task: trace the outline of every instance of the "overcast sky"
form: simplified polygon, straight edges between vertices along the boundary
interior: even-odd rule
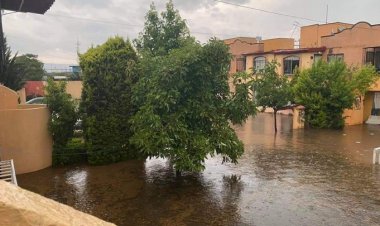
[[[56,0],[51,9],[44,15],[39,15],[20,13],[9,14],[3,17],[4,31],[13,52],[38,54],[40,60],[48,64],[77,64],[76,50],[78,41],[80,52],[84,52],[92,45],[102,44],[109,36],[120,35],[126,38],[134,39],[143,28],[144,17],[152,0]],[[264,38],[283,37],[290,37],[299,38],[299,29],[294,30],[295,25],[307,25],[317,23],[307,20],[275,15],[225,4],[211,0],[174,0],[174,4],[179,10],[182,16],[187,22],[191,32],[199,40],[205,43],[212,35],[222,39],[238,36],[260,36]],[[323,22],[326,16],[326,6],[329,5],[329,22],[336,21],[354,23],[361,21],[367,21],[374,24],[380,22],[380,0],[287,0],[223,0],[228,2],[305,18]],[[163,10],[166,0],[155,0],[155,4],[159,10]]]

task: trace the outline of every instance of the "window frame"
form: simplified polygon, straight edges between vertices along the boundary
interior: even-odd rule
[[[380,72],[380,46],[376,46],[378,47],[373,47],[365,48],[364,51],[364,62],[365,64],[369,64],[373,65],[376,69],[376,71]],[[371,60],[368,60],[368,54],[371,53],[372,53]],[[368,50],[372,50],[373,51],[368,51]]]
[[[328,54],[327,57],[327,62],[330,63],[336,60],[340,60],[340,61],[344,62],[344,54],[342,53],[338,53],[336,54]],[[334,57],[333,61],[332,59],[331,61],[331,57]]]
[[[283,59],[283,71],[284,75],[293,75],[296,68],[297,66],[299,69],[301,62],[301,57],[296,55],[293,55],[285,57]],[[289,60],[289,58],[298,58],[298,60],[296,60],[292,59],[291,62],[291,73],[287,73],[285,63],[285,61]],[[293,61],[298,61],[298,65],[294,66],[294,69],[293,66]]]
[[[256,73],[264,69],[267,63],[267,58],[264,56],[257,56],[253,58],[253,72]],[[257,67],[256,60],[260,58],[261,59],[262,59],[264,60],[259,63],[263,63],[263,67],[259,69],[257,69]]]

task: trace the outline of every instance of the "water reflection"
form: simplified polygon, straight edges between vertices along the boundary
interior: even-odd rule
[[[255,119],[247,121],[244,126],[236,127],[237,134],[244,142],[246,151],[238,165],[228,164],[221,164],[221,159],[217,157],[206,160],[206,170],[202,173],[187,173],[177,178],[169,160],[161,159],[151,159],[144,161],[132,161],[105,166],[82,166],[48,169],[18,177],[20,186],[120,225],[380,225],[380,167],[372,165],[372,149],[380,145],[380,126],[360,126],[348,127],[343,131],[319,130],[292,130],[292,119],[288,116],[279,116],[278,120],[280,131],[276,136],[273,131],[273,117],[269,114],[260,114]]]

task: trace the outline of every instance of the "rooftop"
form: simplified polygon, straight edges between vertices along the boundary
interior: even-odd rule
[[[255,55],[272,54],[280,55],[283,54],[296,54],[301,53],[318,52],[324,52],[326,49],[326,47],[318,47],[316,48],[308,48],[290,49],[280,49],[271,51],[263,52],[257,52],[245,53],[242,55]]]

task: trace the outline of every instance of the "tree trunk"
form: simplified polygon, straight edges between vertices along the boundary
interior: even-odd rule
[[[177,170],[176,171],[176,177],[181,177],[181,171]]]
[[[275,133],[277,133],[277,111],[279,110],[275,109],[274,110],[274,125]]]

